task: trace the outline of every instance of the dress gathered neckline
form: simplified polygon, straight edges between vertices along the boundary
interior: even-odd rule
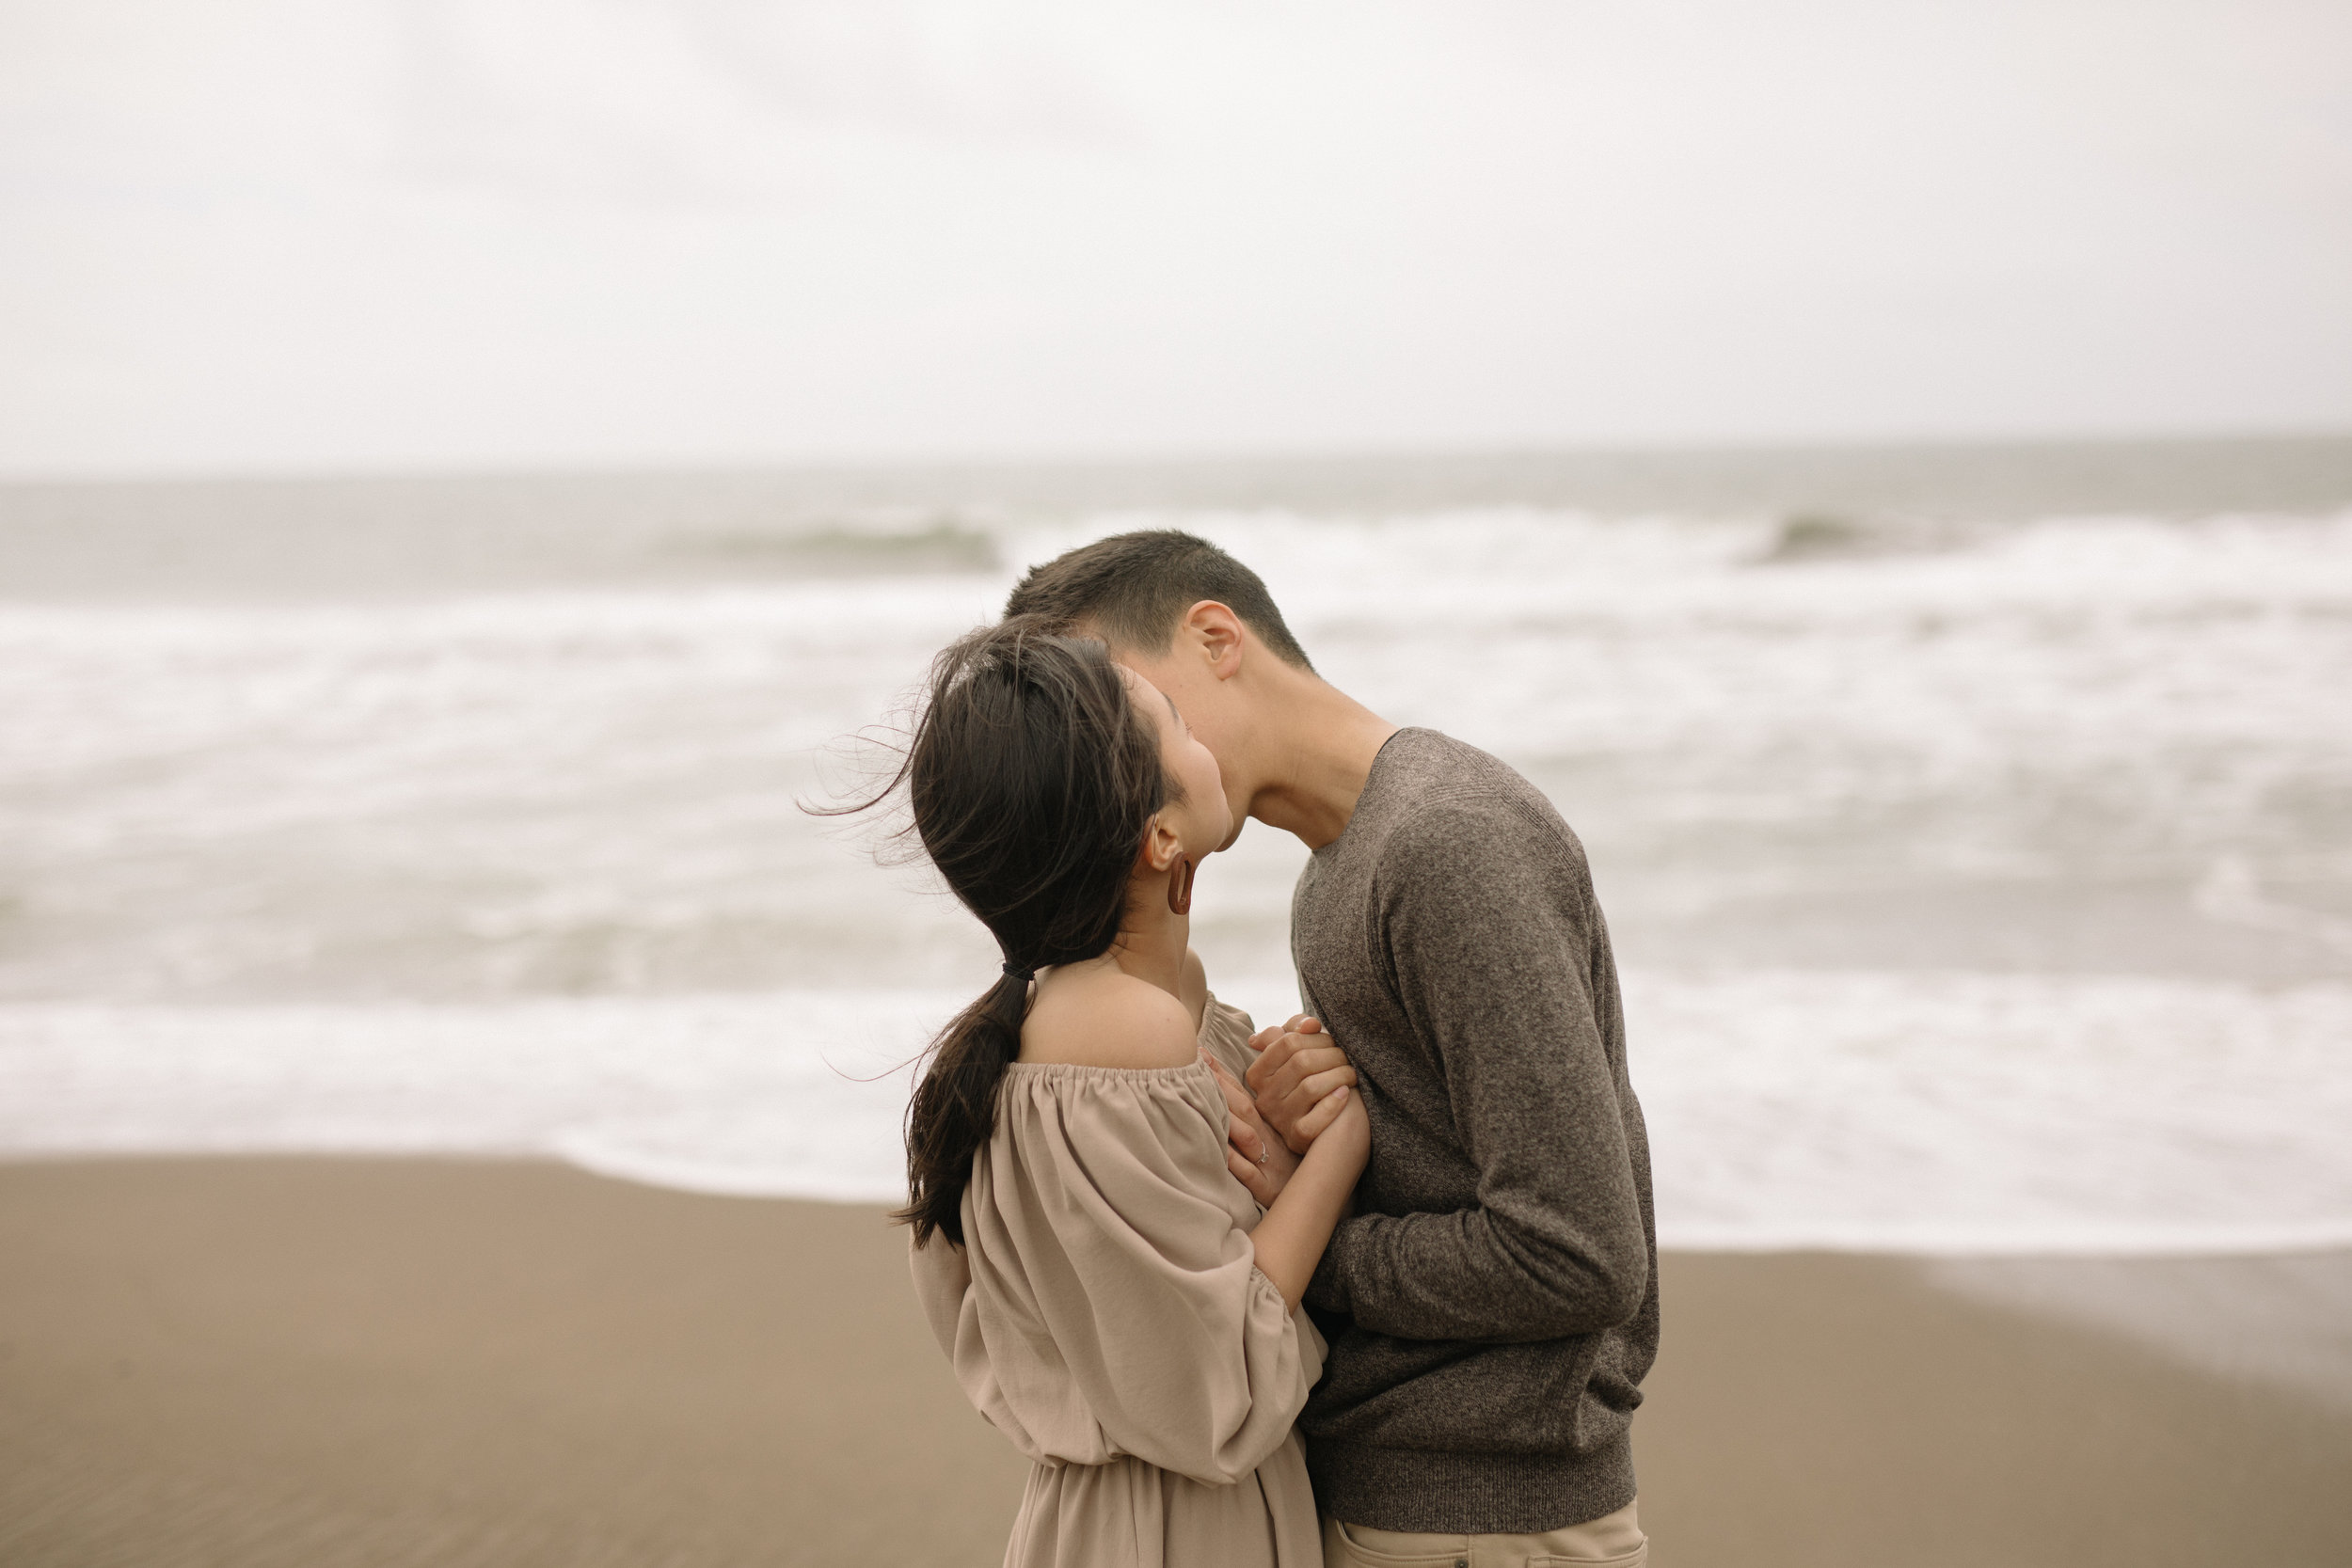
[[[1015,1061],[1008,1065],[1008,1071],[1044,1076],[1150,1078],[1199,1073],[1214,1075],[1205,1059],[1198,1056],[1184,1064],[1152,1068],[1127,1068],[1080,1063]]]

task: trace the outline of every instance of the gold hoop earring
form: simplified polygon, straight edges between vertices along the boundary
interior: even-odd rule
[[[1192,899],[1192,890],[1195,863],[1190,858],[1180,856],[1177,864],[1170,869],[1168,895],[1168,906],[1172,913],[1183,915],[1188,912]]]

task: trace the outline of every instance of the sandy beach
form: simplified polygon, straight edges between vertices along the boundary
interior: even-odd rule
[[[608,1180],[548,1164],[210,1158],[0,1165],[0,1560],[14,1565],[761,1564],[996,1561],[1024,1466],[962,1402],[912,1307],[898,1233],[871,1208],[691,1196]],[[2336,1564],[2352,1559],[2352,1417],[2340,1318],[2352,1254],[2277,1260],[1951,1264],[1854,1256],[1676,1256],[1665,1259],[1666,1344],[1637,1428],[1645,1514],[1660,1565]],[[2120,1291],[2160,1333],[2106,1332],[2085,1301]],[[2164,1335],[2206,1355],[2166,1354]]]

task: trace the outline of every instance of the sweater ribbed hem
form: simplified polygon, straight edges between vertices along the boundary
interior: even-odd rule
[[[1636,1490],[1629,1434],[1593,1453],[1580,1456],[1463,1453],[1309,1442],[1309,1466],[1320,1510],[1350,1524],[1414,1533],[1540,1533],[1591,1521],[1634,1502]]]

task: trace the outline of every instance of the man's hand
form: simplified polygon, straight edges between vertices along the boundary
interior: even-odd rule
[[[1342,1050],[1323,1032],[1319,1019],[1298,1014],[1279,1029],[1269,1028],[1251,1037],[1249,1044],[1260,1054],[1247,1073],[1261,1120],[1275,1130],[1291,1151],[1301,1155],[1343,1109],[1345,1101],[1332,1102],[1328,1098],[1334,1089],[1358,1083],[1358,1075]]]
[[[1265,1126],[1248,1089],[1233,1077],[1222,1062],[1204,1050],[1200,1053],[1214,1072],[1229,1108],[1229,1142],[1226,1153],[1229,1169],[1262,1207],[1270,1208],[1298,1164],[1297,1157]]]

